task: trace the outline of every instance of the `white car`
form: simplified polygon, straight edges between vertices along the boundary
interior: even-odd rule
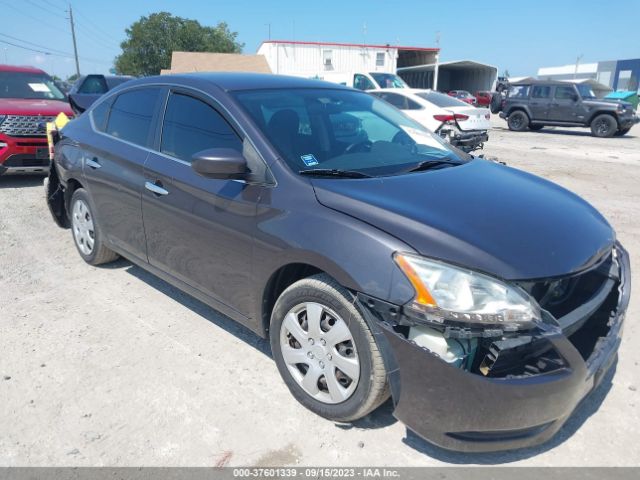
[[[453,145],[467,152],[482,148],[484,143],[488,140],[488,131],[491,127],[489,109],[473,107],[466,103],[453,97],[435,91],[409,88],[394,88],[368,91],[369,93],[382,99],[403,111],[407,115],[430,130],[439,135]]]

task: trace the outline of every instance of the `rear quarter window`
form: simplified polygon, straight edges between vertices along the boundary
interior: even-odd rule
[[[530,89],[530,85],[515,85],[510,87],[508,94],[508,97],[518,99],[528,98]]]

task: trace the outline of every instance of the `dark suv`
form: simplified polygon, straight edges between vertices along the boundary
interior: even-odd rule
[[[593,135],[599,137],[621,136],[627,133],[638,120],[632,104],[627,102],[598,99],[589,85],[558,81],[540,81],[511,84],[506,98],[503,102],[500,117],[506,119],[510,130],[523,131],[528,128],[535,131],[540,130],[545,126],[590,127]]]
[[[269,339],[274,360],[292,395],[311,411],[335,421],[349,422],[367,415],[392,395],[395,416],[424,437],[449,449],[494,450],[532,445],[551,438],[615,362],[630,293],[629,258],[608,223],[590,204],[560,187],[533,175],[463,153],[380,99],[360,91],[328,83],[276,75],[201,73],[134,79],[105,94],[90,109],[62,129],[47,187],[49,205],[59,226],[70,227],[79,255],[91,265],[104,264],[122,255]],[[275,406],[266,395],[256,421]],[[119,328],[124,319],[114,319],[112,328]]]

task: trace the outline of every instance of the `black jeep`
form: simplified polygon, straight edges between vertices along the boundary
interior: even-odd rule
[[[539,81],[511,84],[507,96],[503,102],[500,117],[506,119],[510,130],[523,131],[528,128],[535,131],[547,126],[580,127],[590,127],[592,134],[598,137],[620,136],[626,134],[638,120],[632,104],[627,102],[603,100],[597,98],[589,85],[572,83],[563,81]]]

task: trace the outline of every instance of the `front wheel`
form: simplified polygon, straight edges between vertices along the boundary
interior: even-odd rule
[[[103,238],[96,219],[90,198],[86,190],[82,188],[77,188],[73,193],[70,204],[71,226],[74,242],[79,253],[86,262],[92,265],[98,265],[110,262],[117,259],[118,255],[104,245]]]
[[[509,115],[507,123],[510,130],[520,132],[524,131],[528,128],[529,124],[529,119],[526,113],[519,110],[514,112]]]
[[[615,118],[608,114],[600,114],[593,119],[591,123],[591,131],[594,136],[603,138],[610,137],[614,135],[618,128],[617,122]]]
[[[270,329],[270,342],[274,358],[279,371],[290,391],[299,402],[314,413],[334,421],[348,422],[361,418],[377,408],[389,395],[384,364],[372,334],[365,320],[354,304],[352,294],[326,274],[318,274],[295,283],[286,289],[278,299],[272,313]]]

